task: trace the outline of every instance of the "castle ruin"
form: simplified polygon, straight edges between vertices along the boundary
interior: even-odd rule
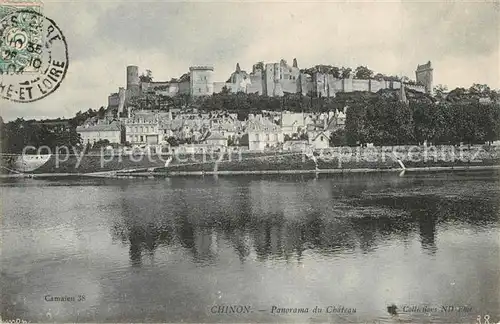
[[[430,62],[418,66],[415,72],[417,84],[413,84],[400,81],[380,79],[355,79],[352,74],[346,78],[336,78],[332,73],[325,73],[318,71],[311,74],[302,73],[295,58],[291,66],[282,58],[279,63],[265,63],[261,62],[254,64],[251,73],[242,70],[238,62],[235,69],[226,82],[217,82],[213,80],[214,66],[193,66],[189,68],[189,72],[184,74],[180,78],[167,81],[154,81],[146,82],[141,80],[137,66],[127,66],[127,73],[126,98],[138,97],[143,93],[154,93],[167,96],[186,95],[193,97],[210,95],[221,92],[225,89],[232,93],[245,92],[274,97],[279,97],[287,93],[300,93],[304,95],[312,95],[320,97],[333,97],[339,92],[348,92],[361,91],[376,92],[382,89],[400,89],[403,85],[407,88],[424,93],[432,93],[433,69]],[[109,96],[108,103],[114,106],[119,100],[118,92]]]

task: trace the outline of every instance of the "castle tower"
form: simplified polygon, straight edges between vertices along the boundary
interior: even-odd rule
[[[406,95],[405,88],[405,86],[403,82],[401,85],[399,96],[399,101],[405,104],[408,104],[409,102]]]
[[[127,66],[127,84],[126,88],[128,93],[130,97],[136,97],[140,95],[140,88],[139,73],[138,66]]]
[[[124,108],[126,97],[126,92],[125,88],[121,87],[119,87],[119,93],[118,91],[119,97],[118,115],[119,117],[122,112],[123,114]]]
[[[199,96],[212,95],[214,91],[214,87],[213,74],[214,68],[211,66],[191,66],[190,69],[190,92],[191,96]]]
[[[418,84],[419,83],[424,84],[426,93],[432,93],[433,77],[433,69],[429,60],[427,64],[421,65],[417,65],[417,68],[415,72],[416,76],[416,80]]]

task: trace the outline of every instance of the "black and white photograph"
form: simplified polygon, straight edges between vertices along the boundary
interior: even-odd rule
[[[327,0],[0,0],[0,323],[419,323],[500,324],[500,1]]]

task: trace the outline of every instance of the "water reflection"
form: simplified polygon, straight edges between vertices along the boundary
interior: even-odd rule
[[[400,193],[396,198],[393,191],[381,193],[377,180],[339,185],[339,179],[313,179],[301,185],[288,181],[275,181],[239,179],[208,179],[197,187],[191,185],[190,180],[171,180],[168,185],[173,188],[165,195],[165,184],[161,184],[146,196],[136,196],[136,189],[129,187],[122,188],[121,213],[113,222],[111,231],[114,239],[128,245],[131,266],[141,266],[145,256],[153,260],[155,251],[160,246],[183,249],[197,263],[201,265],[214,264],[222,248],[229,246],[243,264],[250,258],[263,262],[267,260],[301,261],[306,251],[332,257],[355,253],[370,254],[391,241],[407,244],[416,236],[424,253],[432,255],[436,253],[436,226],[460,223],[484,228],[498,222],[499,214],[498,201],[471,196],[445,197],[431,193],[416,195],[412,192],[405,195],[404,191],[410,187],[411,181],[394,179],[389,185]],[[135,199],[131,200],[130,195],[135,195]]]

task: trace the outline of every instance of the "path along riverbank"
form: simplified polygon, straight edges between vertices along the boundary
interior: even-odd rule
[[[7,177],[22,176],[38,177],[53,176],[164,176],[261,174],[308,174],[382,172],[395,172],[404,170],[410,172],[452,170],[483,170],[500,168],[500,147],[484,145],[475,145],[471,146],[433,146],[429,147],[417,146],[361,147],[336,147],[310,152],[266,152],[262,153],[242,152],[213,152],[205,154],[188,154],[166,157],[152,155],[132,158],[123,157],[95,156],[84,157],[77,166],[69,159],[59,163],[59,167],[55,167],[53,163],[48,163],[28,175],[24,173],[7,175]]]

